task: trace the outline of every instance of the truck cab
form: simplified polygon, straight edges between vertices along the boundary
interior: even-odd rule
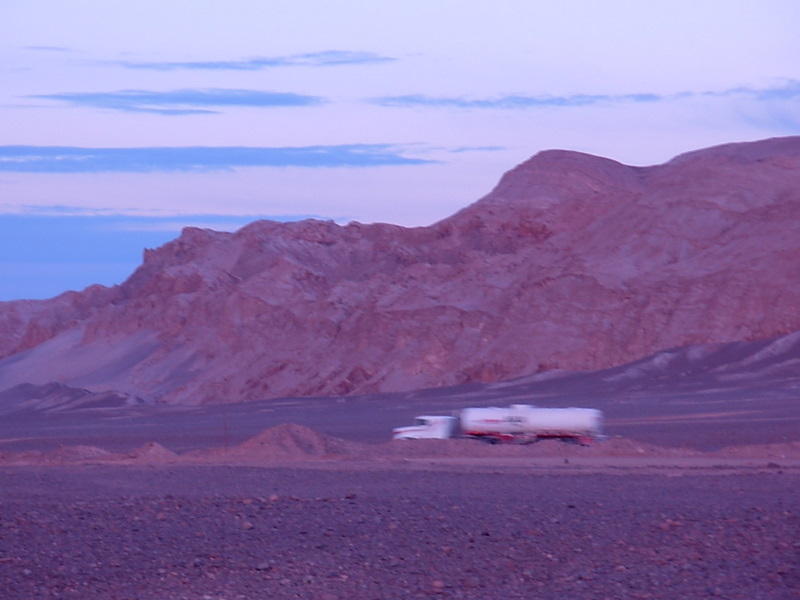
[[[416,439],[446,439],[454,436],[457,427],[458,419],[452,416],[430,415],[424,415],[416,417],[414,425],[401,427],[393,429],[393,440]]]

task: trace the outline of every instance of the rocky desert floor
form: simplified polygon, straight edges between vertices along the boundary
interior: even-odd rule
[[[390,426],[405,424],[413,414],[463,405],[487,405],[467,390],[459,401],[437,393],[358,398],[298,399],[221,407],[143,407],[11,412],[0,419],[0,597],[11,599],[56,598],[148,600],[475,598],[565,599],[800,598],[800,433],[797,403],[744,394],[709,398],[708,393],[690,407],[685,397],[643,403],[627,398],[596,399],[606,413],[607,440],[584,447],[550,440],[526,446],[491,446],[468,440],[389,442]]]

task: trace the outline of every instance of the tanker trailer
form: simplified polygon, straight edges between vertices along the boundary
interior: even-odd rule
[[[580,408],[543,408],[527,405],[512,405],[507,408],[490,407],[486,408],[467,408],[460,412],[460,428],[464,436],[483,440],[491,443],[504,442],[532,442],[542,438],[557,438],[585,443],[602,436],[602,412],[596,409]]]
[[[393,439],[443,439],[457,437],[476,439],[492,443],[506,442],[529,443],[542,438],[555,438],[586,443],[590,440],[602,438],[602,414],[600,410],[583,408],[543,408],[527,405],[513,405],[506,407],[467,408],[457,412],[452,416],[421,416],[416,418],[415,425],[395,428],[393,432]]]

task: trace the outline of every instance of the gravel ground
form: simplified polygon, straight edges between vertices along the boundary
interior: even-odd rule
[[[406,598],[645,599],[800,599],[800,476],[780,469],[748,474],[685,473],[677,475],[545,474],[521,470],[419,469],[404,466],[359,468],[342,463],[331,467],[122,466],[0,467],[0,597],[5,599],[78,598],[85,600],[384,599]]]

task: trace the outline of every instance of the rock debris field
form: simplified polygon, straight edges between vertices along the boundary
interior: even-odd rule
[[[653,446],[618,437],[586,447],[551,441],[524,446],[491,446],[468,440],[434,440],[363,444],[327,436],[301,425],[276,425],[233,447],[176,453],[154,442],[124,454],[90,446],[66,446],[47,452],[0,453],[0,588],[7,599],[57,598],[161,600],[471,598],[659,598],[800,599],[800,442],[729,448],[713,452]]]

